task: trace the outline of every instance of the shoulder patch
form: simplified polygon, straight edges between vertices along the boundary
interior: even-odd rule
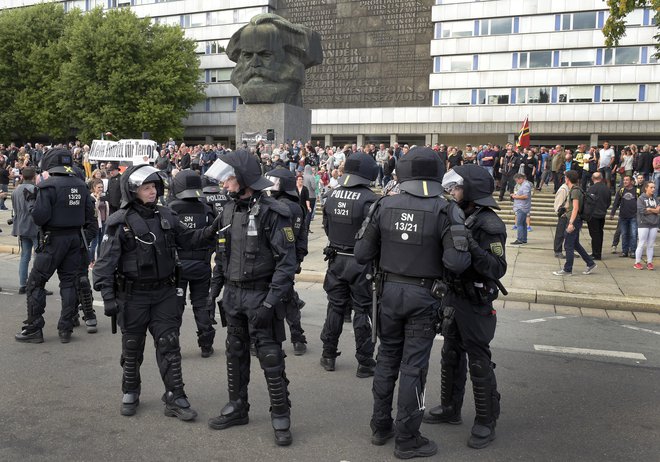
[[[295,241],[294,233],[292,227],[288,226],[282,228],[286,241],[292,243]]]
[[[501,242],[494,242],[490,244],[490,252],[496,256],[500,257],[504,255],[504,250],[502,245]]]

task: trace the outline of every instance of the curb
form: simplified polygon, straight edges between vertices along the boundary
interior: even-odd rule
[[[9,245],[0,245],[0,253],[16,254],[20,254],[20,250],[19,246]]]
[[[660,298],[642,297],[630,297],[619,295],[576,294],[561,292],[511,288],[507,296],[501,295],[497,300],[532,303],[546,305],[564,306],[634,312],[660,313]],[[296,282],[323,283],[326,274],[314,271],[304,271],[296,276]]]

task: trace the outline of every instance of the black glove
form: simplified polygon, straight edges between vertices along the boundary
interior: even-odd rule
[[[221,219],[221,215],[218,215],[215,219],[212,224],[204,228],[204,230],[203,235],[204,239],[209,239],[215,236],[216,233],[219,228],[219,226]]]
[[[116,316],[120,311],[119,305],[117,304],[116,300],[104,300],[104,314],[109,317]]]
[[[271,324],[274,314],[274,309],[272,305],[264,301],[261,306],[257,310],[254,314],[251,319],[253,325],[256,328],[262,329],[267,327]]]
[[[299,265],[297,266],[295,274],[300,274],[302,270],[301,264],[297,264]]]

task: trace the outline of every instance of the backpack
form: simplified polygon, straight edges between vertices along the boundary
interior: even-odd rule
[[[585,223],[591,220],[595,211],[597,207],[597,198],[595,194],[586,192],[583,188],[579,188],[583,195],[583,199],[581,208],[579,212],[580,217]]]

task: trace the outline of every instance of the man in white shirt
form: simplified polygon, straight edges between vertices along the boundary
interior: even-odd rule
[[[615,154],[614,149],[610,147],[609,141],[604,141],[603,147],[599,152],[599,171],[607,183],[608,187],[611,187],[612,171],[612,167],[614,163],[615,159]]]

